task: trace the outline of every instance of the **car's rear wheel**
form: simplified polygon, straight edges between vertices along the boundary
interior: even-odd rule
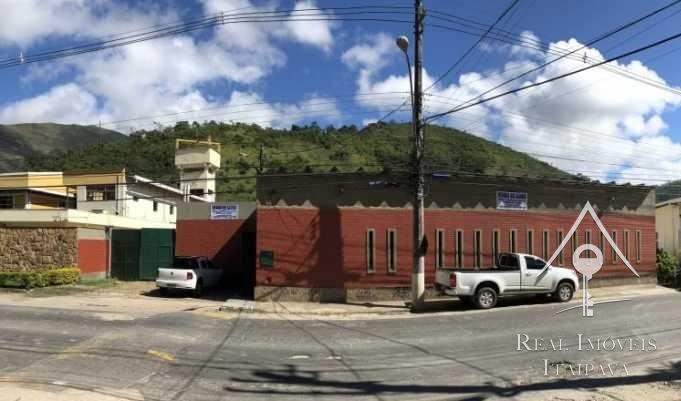
[[[482,287],[476,291],[475,299],[475,303],[478,308],[483,309],[488,309],[492,308],[496,305],[498,300],[498,296],[497,292],[494,288],[488,287]]]
[[[559,284],[556,290],[553,295],[554,299],[559,302],[568,302],[572,299],[574,294],[574,288],[570,283],[564,282]]]
[[[196,284],[194,291],[194,296],[199,298],[202,296],[204,288],[203,287],[203,283],[201,279],[199,279]]]
[[[159,287],[159,292],[161,296],[166,296],[170,293],[169,292],[168,288],[164,287]]]

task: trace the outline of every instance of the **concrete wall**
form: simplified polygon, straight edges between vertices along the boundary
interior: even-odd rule
[[[678,257],[681,256],[680,240],[681,236],[680,229],[680,209],[678,204],[667,204],[667,205],[656,208],[656,229],[658,236],[658,246],[671,254]]]
[[[0,227],[0,270],[9,271],[43,270],[48,268],[75,266],[77,262],[77,228],[33,228],[11,227]]]

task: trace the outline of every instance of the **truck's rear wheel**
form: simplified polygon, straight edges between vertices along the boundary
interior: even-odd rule
[[[569,302],[573,298],[574,292],[574,288],[569,282],[564,282],[559,284],[554,293],[553,296],[556,301],[563,302]]]
[[[159,292],[161,296],[168,296],[169,294],[168,288],[164,287],[159,287]]]
[[[475,303],[478,308],[483,309],[488,309],[492,308],[497,304],[498,296],[497,292],[494,288],[488,287],[482,287],[477,290],[475,296]]]

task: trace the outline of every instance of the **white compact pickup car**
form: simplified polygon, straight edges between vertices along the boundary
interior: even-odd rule
[[[166,295],[169,290],[184,290],[193,291],[196,296],[201,296],[204,288],[213,287],[218,286],[222,278],[223,271],[212,263],[208,258],[204,257],[190,256],[192,257],[175,257],[171,267],[158,269],[158,276],[156,280],[156,285],[162,295]]]
[[[445,294],[459,297],[463,302],[473,304],[482,309],[488,309],[495,306],[499,296],[533,294],[551,294],[558,302],[569,302],[579,287],[579,280],[575,271],[565,268],[550,266],[544,271],[546,262],[540,258],[533,255],[516,253],[504,253],[499,255],[498,265],[493,268],[476,270],[441,268],[437,270],[435,288]]]

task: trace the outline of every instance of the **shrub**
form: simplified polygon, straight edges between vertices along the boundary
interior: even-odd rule
[[[44,287],[50,285],[57,285],[72,284],[78,282],[80,278],[80,271],[76,268],[61,268],[42,271],[0,272],[0,287],[7,287],[30,288]]]
[[[678,280],[679,268],[678,260],[672,255],[663,250],[657,250],[657,275],[658,281],[662,284],[678,284],[677,281]]]

